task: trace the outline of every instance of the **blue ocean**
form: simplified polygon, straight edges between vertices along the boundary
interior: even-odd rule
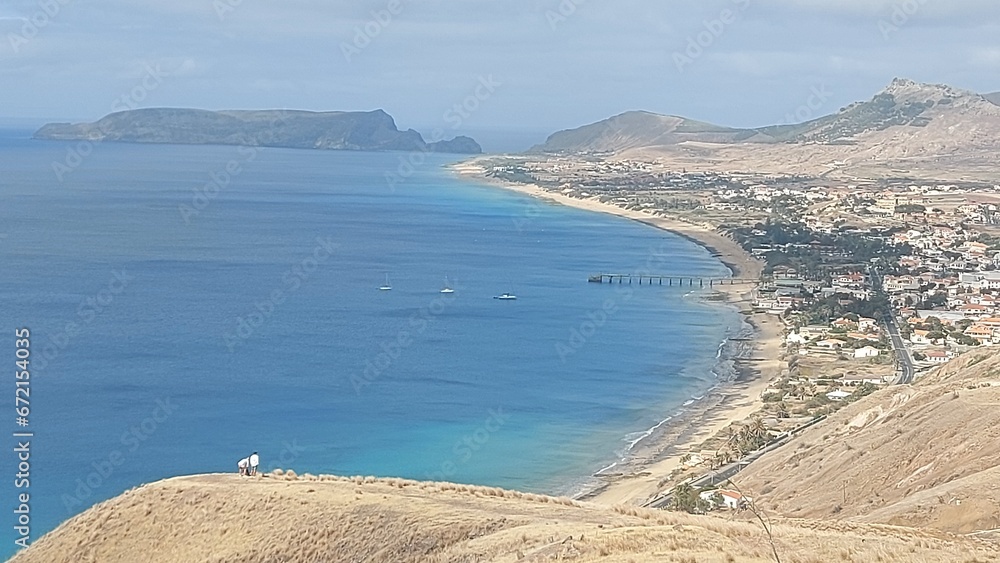
[[[592,273],[645,271],[728,277],[729,271],[707,251],[684,239],[627,220],[552,205],[458,178],[446,169],[458,156],[253,149],[240,147],[62,143],[30,140],[30,131],[0,131],[0,355],[15,363],[15,329],[30,330],[30,411],[27,428],[15,425],[15,376],[7,370],[6,453],[2,455],[3,556],[14,552],[17,493],[29,492],[32,540],[90,506],[146,482],[184,474],[235,471],[238,459],[260,451],[262,469],[291,468],[299,473],[392,476],[490,485],[556,494],[575,494],[590,484],[594,473],[621,459],[632,441],[715,384],[719,344],[741,326],[735,310],[698,301],[690,288],[588,284]],[[15,489],[17,432],[30,432],[30,488]],[[517,300],[494,299],[507,292]]]

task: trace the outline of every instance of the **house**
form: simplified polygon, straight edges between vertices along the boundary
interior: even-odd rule
[[[996,329],[1000,327],[1000,317],[987,317],[989,318],[984,318],[977,321],[976,324]]]
[[[809,325],[810,326],[805,326],[799,329],[799,334],[801,334],[803,338],[816,338],[830,334],[830,327],[823,326]]]
[[[996,329],[991,327],[978,324],[974,324],[968,328],[965,332],[966,335],[977,340],[983,344],[988,344],[992,342]]]
[[[986,244],[978,242],[967,242],[958,248],[959,250],[971,255],[976,256],[983,256],[989,247]]]
[[[966,318],[976,318],[983,317],[992,313],[992,309],[986,306],[969,303],[958,307],[958,309]]]
[[[805,344],[808,340],[807,338],[797,333],[793,332],[787,335],[786,340],[787,344]]]
[[[857,359],[869,358],[878,357],[881,353],[879,349],[869,346],[868,346],[854,350],[854,357]]]
[[[856,323],[846,318],[841,318],[832,322],[831,324],[834,329],[838,329],[847,330],[852,329],[857,327]]]
[[[823,340],[816,343],[816,346],[820,348],[833,350],[842,348],[845,344],[845,342],[841,340],[835,339],[826,339],[828,340]]]
[[[879,328],[878,322],[874,319],[869,318],[861,317],[858,322],[858,327],[859,331],[864,332],[877,332]]]
[[[928,362],[937,363],[945,363],[952,359],[954,355],[950,352],[945,350],[929,350],[924,353]]]
[[[889,293],[900,293],[910,291],[917,291],[920,287],[920,279],[912,276],[901,276],[897,277],[893,276],[886,276],[884,280],[884,289]]]
[[[864,275],[859,273],[850,273],[852,274],[847,274],[835,276],[832,280],[833,285],[837,287],[860,289],[864,287],[866,279]]]
[[[699,496],[703,500],[733,510],[744,509],[752,502],[752,498],[746,497],[739,492],[722,489],[701,492]]]
[[[773,276],[775,280],[782,279],[793,279],[798,277],[798,272],[793,268],[786,266],[776,266],[773,270]]]
[[[911,334],[910,339],[911,343],[915,344],[926,345],[932,344],[933,342],[929,337],[931,331],[923,330],[914,330]]]
[[[826,394],[827,398],[833,401],[842,401],[850,397],[853,394],[842,390],[837,390]]]

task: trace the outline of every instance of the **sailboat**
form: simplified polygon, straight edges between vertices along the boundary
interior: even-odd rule
[[[440,291],[440,293],[445,294],[451,294],[455,293],[455,290],[449,285],[447,277],[445,277],[445,281],[444,286]]]
[[[389,276],[390,275],[386,274],[386,278],[384,284],[378,288],[381,291],[391,291],[392,287],[389,280]]]

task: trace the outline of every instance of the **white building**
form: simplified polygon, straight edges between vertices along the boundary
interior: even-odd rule
[[[878,357],[882,353],[879,349],[869,346],[868,346],[854,350],[854,357],[857,359],[862,359]]]

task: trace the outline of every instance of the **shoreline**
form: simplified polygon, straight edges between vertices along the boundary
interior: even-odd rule
[[[484,176],[485,169],[476,164],[467,162],[450,165],[446,167],[462,178],[482,185],[499,188],[558,204],[579,209],[613,215],[635,221],[674,234],[690,241],[705,249],[732,271],[733,277],[758,278],[763,270],[763,263],[751,256],[735,241],[719,233],[711,227],[622,208],[613,204],[601,202],[595,199],[580,199],[549,191],[532,184],[515,184]]]
[[[731,381],[721,381],[700,399],[682,409],[680,413],[667,417],[633,447],[626,458],[592,475],[601,483],[578,495],[577,499],[606,505],[643,504],[660,492],[660,483],[682,466],[681,459],[687,454],[699,454],[698,446],[722,432],[732,424],[744,421],[763,407],[762,394],[782,371],[781,347],[784,328],[780,320],[770,315],[749,311],[753,291],[737,286],[718,286],[703,294],[722,297],[704,301],[734,307],[753,331],[744,350],[730,357],[736,375]],[[484,176],[485,170],[473,161],[453,165],[448,168],[461,177],[483,185],[504,189],[565,206],[623,217],[674,234],[702,247],[730,269],[734,278],[759,278],[764,265],[748,253],[734,241],[709,227],[626,209],[594,199],[580,199],[547,191],[535,185],[510,183]]]

